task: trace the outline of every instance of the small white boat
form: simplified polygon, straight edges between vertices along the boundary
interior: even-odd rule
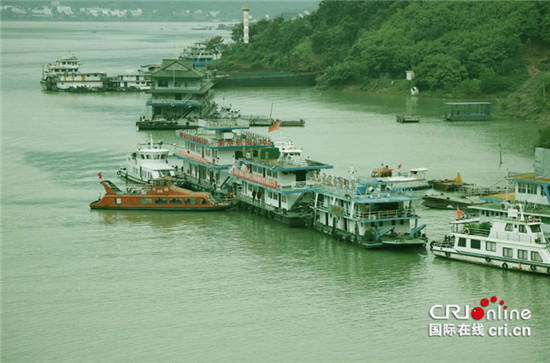
[[[376,169],[371,172],[371,177],[375,179],[386,186],[403,189],[421,189],[430,187],[430,184],[427,179],[426,176],[428,169],[426,168],[420,168],[410,169],[409,173],[398,171],[396,176],[393,171],[393,170],[386,165],[382,164],[380,168]]]
[[[518,270],[546,274],[550,274],[550,240],[544,236],[541,227],[542,223],[540,219],[526,219],[521,208],[519,209],[508,209],[508,217],[495,219],[490,229],[482,228],[490,225],[489,221],[478,225],[478,219],[460,220],[452,222],[452,232],[450,236],[446,236],[442,242],[432,242],[429,247],[436,256],[508,269]]]
[[[159,178],[170,177],[175,177],[176,170],[175,167],[168,164],[168,157],[170,150],[162,147],[162,142],[154,143],[151,135],[149,142],[145,144],[139,144],[137,150],[131,153],[128,157],[125,166],[118,170],[117,174],[122,177],[126,178],[135,182],[150,184],[152,180]]]

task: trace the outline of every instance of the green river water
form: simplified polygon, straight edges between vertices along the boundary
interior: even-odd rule
[[[156,23],[82,23],[2,22],[1,35],[1,347],[3,362],[283,362],[446,361],[547,362],[550,339],[550,277],[507,271],[435,258],[429,249],[395,250],[366,250],[308,229],[291,229],[270,220],[242,212],[191,213],[124,211],[91,211],[87,205],[102,191],[96,173],[121,184],[115,173],[138,142],[146,140],[148,133],[137,131],[134,123],[145,111],[146,93],[51,93],[40,90],[41,67],[71,51],[83,61],[82,71],[102,71],[112,75],[172,56],[191,42],[215,35],[216,31],[192,31],[194,24]],[[237,108],[244,114],[268,115],[273,103],[273,116],[285,119],[305,118],[307,127],[282,129],[310,158],[335,165],[334,174],[345,175],[351,165],[365,175],[382,163],[405,168],[428,167],[429,178],[453,178],[459,171],[465,181],[485,186],[500,185],[508,172],[532,172],[536,127],[516,120],[452,123],[442,121],[442,99],[316,90],[308,87],[232,88],[216,90],[216,102]],[[430,324],[467,325],[478,323],[472,320],[433,320],[428,314],[433,305],[479,306],[480,299],[495,295],[513,309],[530,309],[531,319],[520,321],[484,321],[485,335],[430,336]],[[457,212],[431,210],[417,206],[430,241],[442,238]],[[529,336],[489,336],[487,327],[529,327]],[[419,124],[398,124],[394,114],[404,112],[423,115]],[[153,138],[175,143],[174,133],[154,131]],[[499,163],[499,144],[503,162]]]

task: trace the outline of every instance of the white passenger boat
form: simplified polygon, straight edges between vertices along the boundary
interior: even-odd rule
[[[543,235],[540,219],[526,219],[521,209],[508,209],[508,217],[495,219],[490,229],[482,228],[490,223],[477,224],[478,220],[457,220],[452,223],[452,232],[450,236],[446,236],[442,242],[432,242],[430,246],[435,255],[448,258],[508,269],[527,271],[546,274],[550,274],[550,240]]]
[[[70,53],[68,55],[57,60],[53,63],[49,63],[43,71],[41,82],[43,90],[65,91],[92,90],[100,90],[104,88],[104,82],[107,74],[99,72],[83,73],[78,71],[81,65],[79,58]]]
[[[151,136],[150,139],[146,144],[139,144],[137,150],[131,153],[128,157],[125,165],[116,173],[120,176],[139,183],[145,183],[150,184],[153,179],[168,177],[175,177],[176,170],[174,166],[168,164],[168,157],[170,150],[163,147],[162,142],[154,143]]]

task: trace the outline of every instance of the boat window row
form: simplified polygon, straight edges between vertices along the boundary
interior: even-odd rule
[[[519,182],[518,185],[518,191],[519,193],[530,194],[534,195],[539,194],[543,196],[545,195],[544,189],[543,189],[541,185],[540,187],[536,184],[527,183],[523,183]]]
[[[520,233],[528,233],[529,228],[533,233],[537,233],[541,231],[540,226],[541,225],[535,225],[527,226],[522,224],[516,225],[518,224],[507,223],[504,230],[510,232],[517,228]]]
[[[140,158],[146,160],[144,159],[152,160],[150,159],[158,160],[162,160],[166,159],[167,155],[165,154],[140,154]]]
[[[516,258],[522,260],[529,261],[529,251],[521,249],[516,250]],[[503,247],[502,252],[502,256],[509,258],[514,258],[514,248]],[[496,242],[485,241],[485,250],[489,252],[497,252]],[[541,255],[536,251],[530,251],[530,261],[543,262]],[[471,239],[469,248],[474,249],[481,250],[481,240]],[[467,240],[464,238],[459,238],[457,246],[467,248]]]
[[[148,205],[153,204],[154,199],[154,204],[159,205],[168,205],[166,204],[174,205],[207,205],[208,203],[205,198],[140,198],[140,205]]]

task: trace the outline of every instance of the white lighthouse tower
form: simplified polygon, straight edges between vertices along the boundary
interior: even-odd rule
[[[243,13],[243,38],[244,44],[248,44],[249,42],[249,11],[250,9],[248,5],[246,5],[242,7]]]

